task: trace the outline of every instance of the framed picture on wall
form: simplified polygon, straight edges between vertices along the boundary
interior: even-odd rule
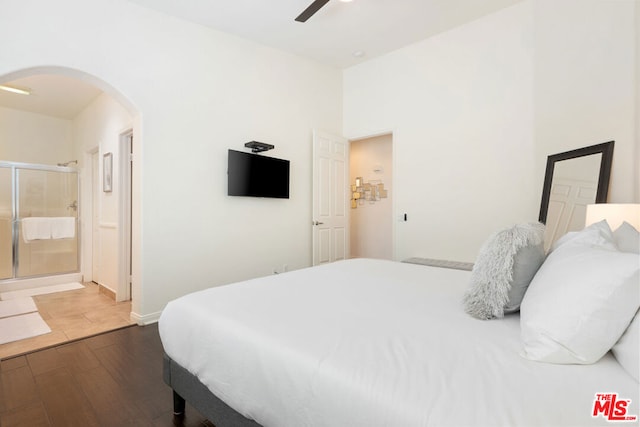
[[[112,153],[107,153],[103,155],[103,192],[112,192],[112,180],[113,164]]]

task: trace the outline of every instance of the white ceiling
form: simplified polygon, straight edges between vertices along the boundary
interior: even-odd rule
[[[471,21],[523,0],[356,0],[346,3],[336,0],[331,0],[304,24],[293,20],[314,0],[128,0],[134,3],[216,29],[337,67],[344,68],[394,50]],[[355,51],[365,52],[365,56],[360,58],[352,56]]]
[[[128,0],[133,3],[187,20],[339,68],[345,68],[389,52],[476,19],[523,0],[357,0],[347,3],[331,0],[305,23],[293,21],[313,0]],[[38,75],[11,81],[0,79],[0,84],[31,88],[33,95],[25,96],[0,91],[0,105],[7,107],[68,119],[73,118],[102,92],[98,89],[81,81],[60,76]],[[353,55],[357,51],[364,52],[364,56],[358,57]]]
[[[18,88],[31,90],[31,95],[17,94],[0,90],[0,106],[41,114],[64,119],[73,119],[88,105],[103,92],[94,86],[80,80],[58,75],[42,74],[8,81],[0,79],[0,84]]]

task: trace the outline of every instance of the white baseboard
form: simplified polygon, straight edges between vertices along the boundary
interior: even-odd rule
[[[160,316],[162,312],[161,311],[153,313],[146,315],[141,315],[137,313],[131,312],[130,315],[130,319],[136,323],[141,326],[147,325],[158,322]]]

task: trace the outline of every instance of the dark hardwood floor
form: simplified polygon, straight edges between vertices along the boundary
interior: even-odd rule
[[[156,324],[144,327],[134,326],[28,354],[0,361],[0,426],[66,426],[214,426],[191,407],[187,406],[187,415],[183,420],[173,419],[172,392],[162,379],[162,348]]]

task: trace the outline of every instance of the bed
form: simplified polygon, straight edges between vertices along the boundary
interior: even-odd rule
[[[174,409],[177,414],[183,413],[185,399],[217,426],[496,426],[609,425],[601,407],[594,417],[594,402],[598,393],[610,393],[630,401],[625,414],[638,415],[639,384],[609,352],[593,364],[557,364],[528,360],[523,354],[519,313],[486,322],[467,315],[461,304],[473,272],[380,260],[353,259],[195,292],[170,302],[161,315],[159,329],[165,352],[164,380],[174,390]]]

